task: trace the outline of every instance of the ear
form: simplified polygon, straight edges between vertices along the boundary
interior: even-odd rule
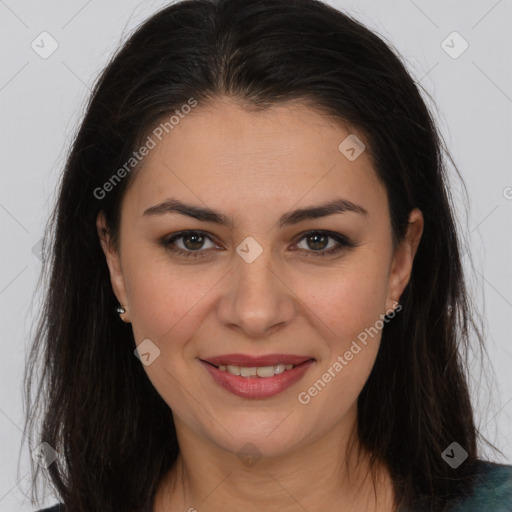
[[[121,266],[120,257],[118,253],[112,246],[111,239],[104,212],[100,211],[98,214],[96,221],[98,235],[100,240],[101,246],[105,255],[110,275],[110,279],[113,291],[120,304],[126,309],[126,313],[119,315],[124,322],[129,322],[128,304],[123,274]]]
[[[388,295],[387,302],[388,310],[396,308],[395,301],[399,303],[399,299],[410,279],[414,259],[423,233],[424,221],[422,212],[417,207],[410,212],[407,231],[405,236],[396,249],[394,254],[389,278]]]

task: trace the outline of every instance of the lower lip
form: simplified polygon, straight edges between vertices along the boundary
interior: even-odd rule
[[[302,378],[306,372],[314,362],[314,360],[309,360],[296,366],[290,370],[286,370],[282,373],[269,377],[245,377],[233,375],[225,371],[220,370],[211,364],[201,361],[200,362],[210,374],[216,383],[228,391],[238,396],[246,398],[265,398],[274,396],[286,390]]]

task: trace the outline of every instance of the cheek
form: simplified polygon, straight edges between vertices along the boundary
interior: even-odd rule
[[[153,337],[163,343],[170,338],[174,340],[179,340],[190,325],[199,321],[197,317],[201,309],[201,305],[220,278],[215,272],[205,270],[206,266],[201,269],[197,266],[173,265],[165,256],[155,259],[154,254],[145,256],[141,253],[135,254],[127,262],[127,292],[133,313],[131,318],[136,340]],[[173,341],[174,346],[178,343]]]
[[[385,261],[379,261],[371,255],[361,254],[358,258],[354,258],[322,275],[303,275],[301,283],[297,282],[295,290],[307,306],[322,322],[326,327],[326,338],[343,348],[346,343],[355,338],[364,330],[373,326],[385,311],[386,299],[388,291],[388,269]]]
[[[379,346],[383,324],[382,316],[385,312],[388,278],[387,260],[375,257],[371,251],[361,251],[356,258],[347,259],[337,268],[323,277],[308,275],[297,292],[305,298],[304,303],[315,314],[310,316],[318,318],[317,331],[322,331],[323,343],[319,344],[321,358],[316,377],[329,384],[331,392],[323,393],[323,398],[318,402],[327,401],[337,410],[343,403],[347,408],[356,399],[368,377],[375,361]]]
[[[144,367],[150,381],[171,409],[177,411],[192,424],[196,421],[187,391],[190,387],[188,380],[190,373],[190,354],[194,349],[189,340],[204,320],[209,303],[209,298],[221,276],[214,272],[205,270],[198,270],[198,266],[174,265],[164,258],[146,257],[134,253],[134,257],[125,262],[129,284],[127,291],[132,311],[131,321],[134,335],[137,345],[147,338],[159,348],[159,355],[152,363]],[[201,403],[207,403],[201,395],[202,391],[195,389],[194,396]],[[200,411],[196,411],[196,416],[201,416]]]
[[[328,333],[319,345],[320,360],[317,369],[301,390],[303,394],[298,397],[301,404],[307,403],[306,408],[312,421],[319,422],[320,429],[339,421],[354,405],[372,370],[379,348],[383,324],[381,318],[385,311],[386,283],[384,270],[381,275],[375,268],[372,272],[354,274],[350,272],[338,274],[332,277],[319,294],[309,297],[309,305],[328,328],[323,330]]]

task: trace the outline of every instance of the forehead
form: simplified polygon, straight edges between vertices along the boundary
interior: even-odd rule
[[[261,207],[281,205],[281,209],[295,205],[302,200],[306,203],[342,196],[355,202],[382,202],[384,190],[374,171],[368,151],[363,151],[354,161],[340,150],[340,143],[355,136],[360,140],[364,136],[341,123],[337,123],[317,110],[300,103],[286,103],[260,111],[249,110],[231,100],[220,100],[204,106],[198,105],[189,113],[180,117],[178,122],[158,140],[150,133],[156,144],[146,158],[127,194],[130,203],[134,203],[138,214],[156,202],[165,200],[167,196],[177,196],[197,202],[202,199],[209,204],[214,203],[218,210],[226,210],[229,206],[247,208],[252,205]]]

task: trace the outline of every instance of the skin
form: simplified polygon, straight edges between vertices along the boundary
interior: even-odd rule
[[[357,438],[348,439],[356,424],[357,398],[372,369],[380,342],[380,330],[308,404],[300,404],[297,394],[308,390],[365,329],[375,325],[381,314],[391,311],[407,284],[424,225],[420,210],[412,210],[407,236],[394,250],[386,190],[378,179],[367,151],[351,162],[337,148],[353,130],[336,124],[307,105],[289,103],[258,113],[248,111],[228,97],[194,109],[149,154],[122,202],[119,253],[111,247],[103,213],[98,214],[97,229],[109,268],[114,294],[127,311],[121,318],[131,323],[137,345],[149,338],[161,353],[145,370],[154,387],[173,411],[180,449],[179,461],[162,481],[156,497],[155,512],[241,510],[294,512],[322,510],[383,511],[396,510],[389,475],[383,464],[377,468],[375,487],[369,474],[367,453],[356,462]],[[277,396],[263,399],[240,398],[217,386],[198,360],[227,353],[260,354],[283,353],[308,355],[316,361],[300,381]],[[233,217],[235,225],[231,228],[171,213],[144,217],[143,211],[171,197],[199,206],[206,206]],[[277,218],[290,210],[316,205],[341,197],[363,207],[369,215],[349,211],[302,222],[293,226],[277,227]],[[205,256],[195,259],[176,255],[158,243],[160,239],[182,230],[199,230],[214,235],[200,243],[184,238],[174,241],[182,250],[204,248]],[[314,252],[338,245],[331,237],[315,245],[304,232],[326,230],[345,235],[358,245],[331,256],[315,256]],[[249,235],[261,245],[263,253],[249,264],[237,254],[236,247]],[[246,442],[255,445],[261,458],[252,466],[245,465],[237,455]]]

